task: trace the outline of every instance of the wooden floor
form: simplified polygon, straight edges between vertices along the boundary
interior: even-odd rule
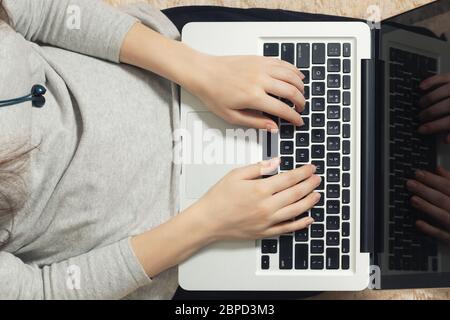
[[[315,13],[329,14],[353,17],[364,18],[368,17],[370,13],[369,6],[376,5],[380,8],[381,19],[389,17],[428,3],[433,1],[427,0],[139,0],[142,2],[146,2],[160,9],[176,6],[195,5],[211,5],[228,6],[246,8],[253,7],[276,8]],[[426,290],[391,290],[375,291],[367,290],[355,293],[331,292],[322,294],[317,298],[324,299],[441,299],[450,300],[450,289],[428,289]],[[112,4],[118,4],[133,3],[137,0],[106,0]]]

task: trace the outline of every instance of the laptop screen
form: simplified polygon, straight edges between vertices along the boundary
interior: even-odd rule
[[[383,21],[376,33],[376,124],[376,173],[375,246],[374,265],[378,266],[381,277],[381,288],[450,287],[450,62],[450,46],[447,40],[450,35],[450,0],[441,0]]]

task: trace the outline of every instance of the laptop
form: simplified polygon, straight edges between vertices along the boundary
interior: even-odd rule
[[[322,195],[320,203],[300,217],[311,216],[315,221],[309,228],[267,239],[252,241],[226,241],[207,246],[179,266],[179,283],[184,290],[252,291],[355,291],[367,288],[440,287],[450,286],[450,253],[447,247],[420,233],[414,228],[413,217],[420,214],[411,208],[405,182],[417,168],[433,170],[438,163],[449,168],[450,149],[436,138],[424,138],[416,134],[415,102],[421,93],[416,89],[421,80],[433,74],[450,72],[450,47],[442,34],[449,31],[450,1],[442,0],[382,22],[378,30],[363,22],[213,22],[189,23],[182,31],[182,41],[195,49],[214,55],[261,55],[284,60],[294,65],[304,73],[306,106],[302,116],[305,126],[296,127],[282,119],[274,118],[280,129],[278,133],[233,126],[214,115],[196,97],[181,89],[181,128],[183,132],[182,170],[180,184],[180,205],[183,210],[199,199],[208,189],[233,168],[279,156],[281,160],[277,173],[310,163],[315,164],[323,182],[317,189]],[[434,23],[438,16],[443,23]]]

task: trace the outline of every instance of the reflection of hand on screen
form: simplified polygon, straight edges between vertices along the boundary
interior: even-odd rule
[[[420,220],[416,220],[416,225],[419,230],[428,235],[438,239],[446,243],[450,244],[450,172],[439,166],[435,173],[421,170],[416,171],[415,178],[407,181],[407,189],[415,195],[411,199],[411,204],[416,208],[429,216],[434,224]]]
[[[423,111],[419,114],[419,118],[423,123],[419,128],[419,133],[424,134],[433,134],[442,133],[446,134],[445,138],[445,142],[450,143],[450,73],[445,74],[439,74],[424,80],[420,85],[420,89],[428,91],[419,101],[419,106],[423,108]]]

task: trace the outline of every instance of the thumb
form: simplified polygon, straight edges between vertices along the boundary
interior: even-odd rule
[[[242,167],[237,169],[237,173],[239,178],[249,180],[255,179],[260,177],[264,175],[268,175],[277,169],[280,163],[280,158],[273,158],[273,159],[262,161],[258,163]]]
[[[271,119],[263,115],[259,112],[251,110],[236,110],[233,115],[234,117],[235,123],[252,128],[269,130],[271,131],[278,130],[277,124]]]

